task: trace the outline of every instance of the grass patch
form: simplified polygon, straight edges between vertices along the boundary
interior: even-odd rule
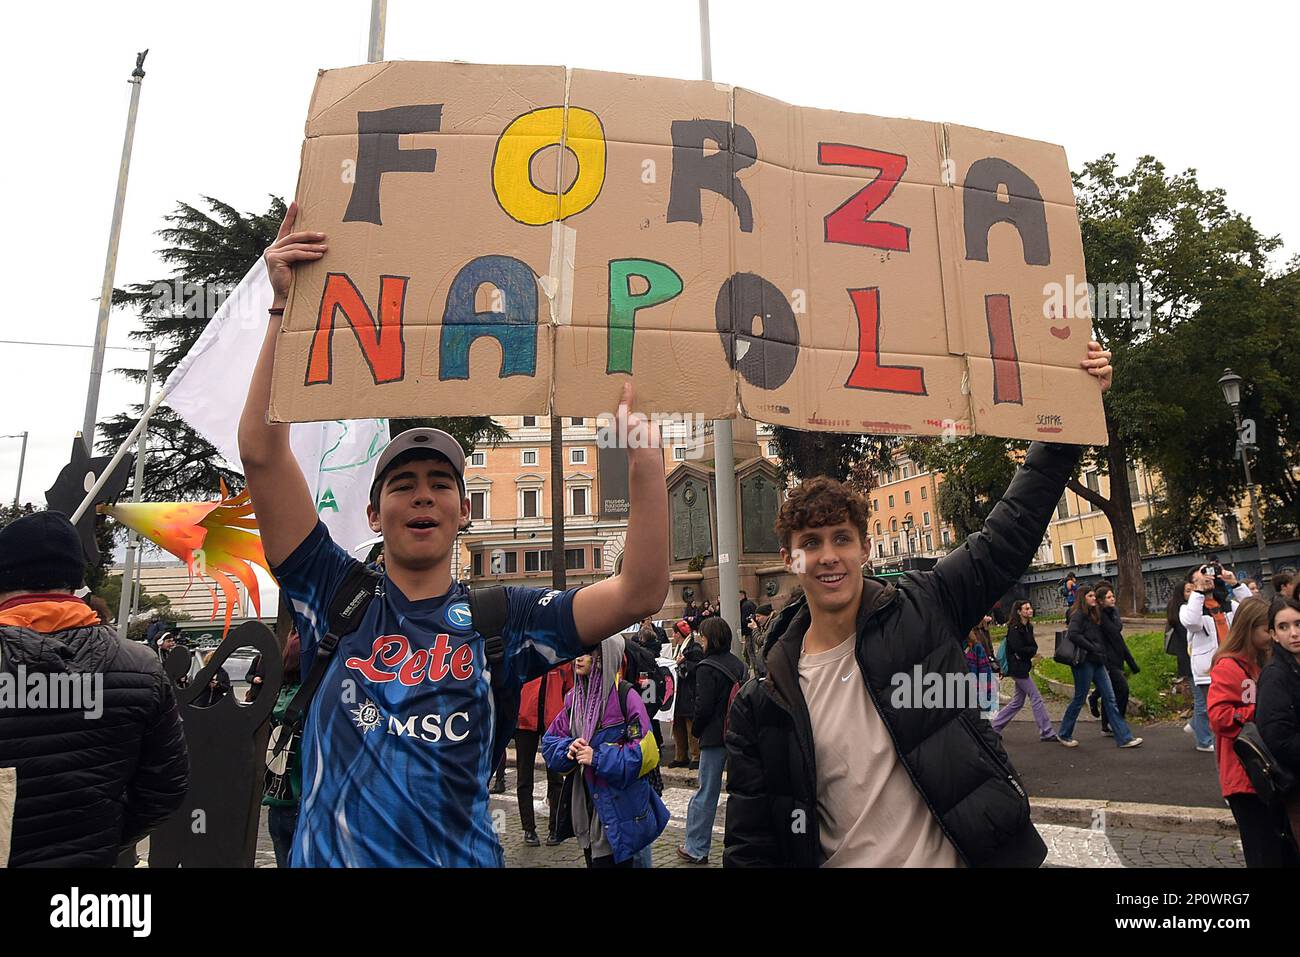
[[[1163,651],[1164,633],[1152,631],[1124,636],[1129,648],[1140,669],[1137,675],[1129,675],[1130,697],[1142,702],[1146,709],[1145,720],[1151,721],[1171,719],[1190,707],[1188,695],[1176,696],[1169,690],[1176,676],[1176,659]],[[1045,658],[1035,662],[1033,675],[1040,690],[1046,692],[1048,678],[1069,687],[1074,686],[1070,667]]]

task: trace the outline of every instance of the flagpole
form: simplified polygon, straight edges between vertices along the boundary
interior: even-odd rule
[[[368,62],[378,62],[383,60],[386,25],[386,0],[372,0],[368,49]]]
[[[159,394],[148,406],[141,418],[116,452],[105,469],[96,479],[94,484],[71,517],[72,524],[76,526],[106,483],[146,425],[149,418],[159,407],[166,398],[166,389],[165,384]]]
[[[130,529],[123,570],[118,615],[118,634],[121,639],[126,639],[129,620],[134,611],[137,600],[134,571],[136,565],[139,546],[139,534]],[[142,418],[143,427],[140,431],[137,443],[134,482],[132,502],[140,502],[144,479],[145,458],[147,453],[149,408],[154,374],[155,344],[150,342],[145,388],[145,412]]]
[[[719,591],[722,615],[735,635],[741,635],[739,595],[739,559],[737,519],[735,461],[732,419],[718,419],[713,421],[715,488],[715,500],[717,520]],[[699,0],[699,12],[702,80],[713,81],[708,0]]]
[[[136,66],[129,80],[132,89],[110,230],[110,235],[101,290],[95,339],[82,432],[89,456],[94,456],[94,438],[112,298],[115,271],[136,120],[144,72],[143,63],[148,51],[137,54]]]

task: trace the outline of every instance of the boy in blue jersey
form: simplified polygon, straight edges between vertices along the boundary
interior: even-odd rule
[[[464,452],[451,436],[434,429],[416,429],[395,437],[377,461],[367,514],[371,528],[384,537],[384,574],[359,626],[336,649],[307,715],[302,739],[303,797],[291,860],[292,866],[501,866],[504,858],[487,808],[496,715],[483,641],[472,624],[466,587],[451,578],[451,556],[458,533],[468,525],[470,505],[463,486]],[[327,251],[324,234],[292,231],[298,208],[294,203],[265,259],[275,298],[267,334],[251,381],[239,431],[240,451],[267,558],[292,604],[302,643],[302,672],[308,674],[319,642],[328,630],[330,601],[355,562],[333,541],[319,520],[305,480],[290,450],[288,426],[266,422],[276,339],[295,263],[319,260]],[[582,589],[509,588],[504,660],[506,692],[517,695],[524,683],[661,608],[668,586],[667,497],[662,457],[655,426],[629,411],[633,393],[628,382],[619,408],[620,434],[647,438],[628,450],[630,509],[621,574]]]

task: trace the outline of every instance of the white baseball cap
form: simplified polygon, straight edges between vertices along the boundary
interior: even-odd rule
[[[376,461],[370,488],[370,498],[373,503],[376,488],[389,465],[402,453],[412,450],[424,450],[444,457],[450,464],[456,476],[463,498],[465,489],[464,476],[465,454],[459,442],[447,432],[433,428],[415,428],[404,431],[392,439],[380,454]]]

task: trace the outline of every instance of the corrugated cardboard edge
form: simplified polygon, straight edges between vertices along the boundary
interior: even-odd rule
[[[17,784],[16,768],[0,768],[0,868],[7,867],[11,848],[12,826],[16,802]]]

